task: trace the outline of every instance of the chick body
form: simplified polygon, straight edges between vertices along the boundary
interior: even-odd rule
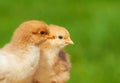
[[[40,51],[40,45],[43,44],[41,43],[47,39],[43,37],[47,36],[46,35],[44,36],[39,33],[41,31],[45,31],[43,32],[49,33],[46,23],[39,21],[29,21],[22,23],[16,30],[10,42],[7,44],[1,49],[0,50],[0,83],[31,83],[31,78],[32,76],[35,72],[37,70],[40,59],[40,54],[39,49]]]
[[[66,82],[69,78],[69,71],[71,66],[70,61],[70,60],[67,53],[64,51],[64,47],[69,44],[73,44],[72,40],[70,38],[69,32],[64,28],[59,26],[53,25],[49,25],[50,34],[54,36],[56,38],[52,40],[48,40],[43,44],[42,44],[40,52],[41,54],[40,58],[41,58],[38,70],[36,72],[33,78],[33,83],[66,83]],[[62,36],[62,40],[61,38]]]

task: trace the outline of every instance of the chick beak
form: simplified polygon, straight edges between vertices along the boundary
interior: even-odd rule
[[[55,39],[55,37],[53,36],[47,36],[47,39]]]
[[[65,43],[68,44],[74,44],[74,42],[70,39],[68,40],[66,40]]]

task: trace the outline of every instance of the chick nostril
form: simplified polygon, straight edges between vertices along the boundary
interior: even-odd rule
[[[53,36],[53,40],[54,39],[57,37]]]

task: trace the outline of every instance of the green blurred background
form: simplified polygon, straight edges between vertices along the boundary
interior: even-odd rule
[[[71,75],[71,79],[67,82],[70,83],[120,83],[120,0],[0,0],[0,47],[2,47],[5,43],[9,42],[13,32],[18,25],[24,21],[36,19],[34,20],[42,20],[48,23],[49,24],[55,24],[66,27],[68,29],[75,44],[66,47],[66,51],[70,54],[72,64]]]

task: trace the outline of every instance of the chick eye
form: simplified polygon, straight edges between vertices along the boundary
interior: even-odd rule
[[[43,35],[46,33],[43,31],[41,31],[40,34]]]
[[[58,36],[59,39],[63,39],[63,36]]]

